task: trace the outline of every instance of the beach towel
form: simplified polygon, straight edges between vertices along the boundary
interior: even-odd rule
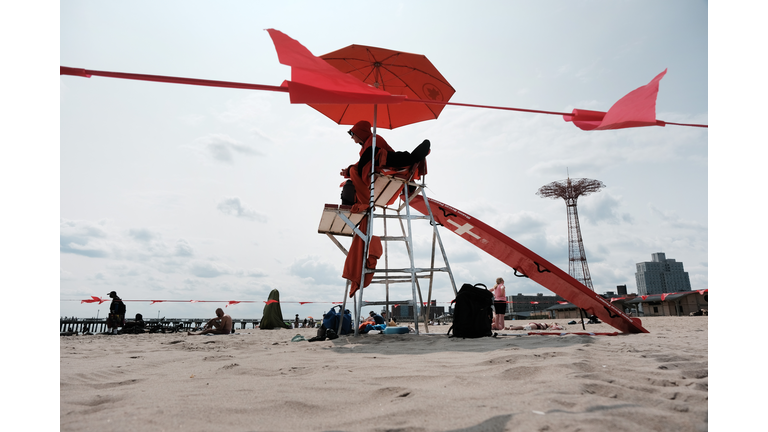
[[[360,278],[363,270],[362,265],[364,249],[364,242],[359,236],[355,236],[352,242],[347,256],[345,260],[342,277],[350,281],[350,289],[349,296],[351,299],[360,287]],[[368,256],[366,262],[366,267],[370,269],[375,269],[377,265],[378,259],[383,255],[383,247],[379,236],[371,236],[371,241],[369,247]],[[360,221],[359,228],[365,235],[367,231],[367,216]],[[364,287],[367,287],[371,282],[373,277],[373,273],[366,273],[364,281]]]

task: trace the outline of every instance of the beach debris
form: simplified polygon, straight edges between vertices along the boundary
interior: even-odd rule
[[[291,339],[291,342],[295,342],[306,341],[306,340],[302,335],[298,334]]]

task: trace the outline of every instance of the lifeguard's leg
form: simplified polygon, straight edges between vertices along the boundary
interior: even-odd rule
[[[430,144],[429,140],[425,140],[411,152],[403,151],[405,152],[389,152],[387,155],[386,166],[395,168],[412,166],[426,157],[430,151]]]

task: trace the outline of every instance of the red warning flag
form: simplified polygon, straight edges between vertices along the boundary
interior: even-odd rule
[[[665,126],[665,121],[656,120],[656,103],[659,86],[659,82],[667,72],[666,68],[648,84],[640,87],[627,94],[613,105],[607,112],[574,109],[571,115],[563,115],[565,122],[572,122],[582,130],[603,130],[650,126]]]

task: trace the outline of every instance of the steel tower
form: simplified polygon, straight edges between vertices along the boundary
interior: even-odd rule
[[[606,186],[600,181],[586,178],[574,179],[567,178],[566,180],[556,181],[543,186],[538,190],[537,195],[554,199],[561,198],[565,200],[567,211],[569,254],[569,274],[589,288],[594,289],[589,271],[580,228],[577,209],[577,201],[580,196],[596,192]]]

